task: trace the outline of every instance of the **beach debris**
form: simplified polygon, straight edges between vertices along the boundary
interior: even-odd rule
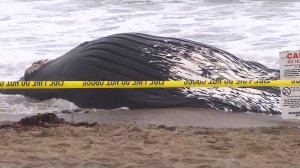
[[[61,118],[57,117],[57,115],[53,113],[48,113],[40,114],[39,112],[39,114],[32,116],[28,116],[24,118],[17,122],[14,122],[6,124],[2,124],[0,125],[0,129],[11,128],[17,128],[15,129],[23,128],[27,126],[36,126],[49,127],[65,123],[65,120]]]
[[[13,123],[14,125],[14,122],[1,122],[0,127],[0,129],[11,128],[15,127],[14,126]]]
[[[61,124],[68,125],[78,127],[93,127],[97,125],[99,123],[95,122],[91,123],[87,122],[80,122],[76,123],[70,122],[66,122],[65,119],[61,118],[60,118],[54,113],[47,113],[41,114],[40,112],[39,114],[31,116],[27,116],[27,117],[21,119],[20,121],[16,122],[1,124],[0,125],[0,129],[11,128],[22,128],[28,126],[50,127],[54,126],[63,125]]]
[[[87,127],[93,127],[97,125],[99,123],[95,122],[91,123],[85,122],[80,122],[78,123],[71,123],[70,125],[77,127],[84,127],[82,126]]]
[[[46,124],[52,124],[50,125],[57,124],[61,124],[65,122],[65,120],[61,118],[57,117],[57,115],[53,113],[48,113],[40,114],[39,112],[39,114],[32,116],[30,116],[23,118],[19,121],[17,123],[24,126],[42,126]]]
[[[157,129],[162,129],[170,131],[175,131],[176,129],[176,127],[169,127],[164,125],[161,125],[157,126]]]

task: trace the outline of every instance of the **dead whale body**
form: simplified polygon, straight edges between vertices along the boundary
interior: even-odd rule
[[[152,36],[144,34],[134,33],[129,33],[125,34],[118,34],[83,43],[62,56],[49,62],[42,61],[34,64],[31,68],[27,69],[25,74],[20,80],[42,81],[40,80],[62,80],[66,81],[91,80],[108,80],[112,81],[131,80],[199,80],[222,79],[234,79],[238,80],[249,79],[278,79],[279,75],[279,71],[268,68],[258,63],[254,62],[244,61],[220,49],[204,44],[192,41],[180,39]],[[53,98],[60,98],[68,100],[83,108],[96,108],[109,109],[122,107],[137,108],[170,107],[196,107],[217,109],[229,111],[245,112],[246,111],[259,112],[271,114],[280,114],[279,88],[177,88],[175,89],[65,89],[61,90],[57,89],[37,90],[2,90],[1,93],[12,94],[18,94],[42,100]]]

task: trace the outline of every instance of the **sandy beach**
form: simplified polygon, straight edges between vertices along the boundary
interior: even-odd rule
[[[214,128],[202,126],[168,126],[156,124],[147,124],[135,123],[127,121],[117,122],[111,122],[107,121],[107,123],[99,123],[91,127],[81,126],[73,126],[66,124],[61,124],[44,127],[40,126],[25,126],[6,128],[0,129],[0,167],[108,167],[112,168],[117,167],[127,168],[142,167],[170,167],[216,168],[222,168],[226,167],[230,168],[239,167],[247,168],[268,167],[280,168],[285,167],[295,168],[300,167],[300,162],[299,158],[300,150],[300,126],[299,122],[278,122],[276,126],[240,127],[241,128],[219,127]],[[243,114],[244,118],[248,118],[247,114]],[[9,122],[2,122],[2,124]]]

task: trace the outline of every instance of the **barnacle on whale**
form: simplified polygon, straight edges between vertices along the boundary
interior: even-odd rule
[[[35,62],[29,67],[25,70],[25,72],[24,76],[31,75],[40,69],[46,64],[50,62],[50,60],[48,59],[42,59],[40,60],[39,60]]]

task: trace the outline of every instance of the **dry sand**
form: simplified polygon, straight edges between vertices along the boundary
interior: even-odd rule
[[[77,127],[65,124],[52,126],[48,128],[35,126],[15,126],[11,128],[0,128],[0,167],[93,167],[97,168],[106,167],[112,168],[117,167],[123,168],[148,167],[217,168],[252,168],[300,168],[300,121],[284,121],[278,116],[270,116],[258,114],[230,113],[204,109],[185,108],[165,109],[121,110],[99,110],[94,113],[77,113],[73,115],[73,121],[78,122],[86,121],[101,123],[91,127]],[[17,121],[25,115],[16,115],[0,114],[0,120],[4,120]],[[72,119],[70,114],[59,115],[67,120]]]
[[[66,125],[53,126],[49,128],[38,127],[6,128],[0,129],[0,167],[93,167],[97,168],[104,167],[108,167],[112,168],[117,167],[129,168],[140,167],[179,167],[186,168],[190,167],[201,168],[233,168],[238,167],[251,168],[269,167],[280,168],[300,168],[300,129],[298,124],[293,124],[289,123],[274,127],[242,128],[214,128],[192,127],[172,127],[149,125],[143,125],[120,123],[113,124],[99,124],[91,128]]]

